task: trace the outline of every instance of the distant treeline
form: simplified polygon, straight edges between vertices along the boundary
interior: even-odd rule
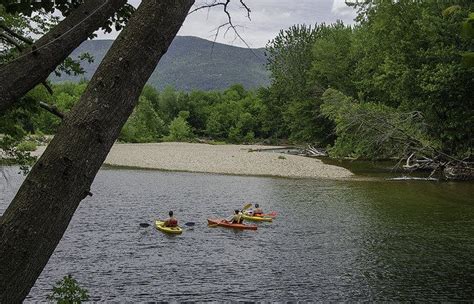
[[[474,47],[473,22],[468,19],[474,7],[473,3],[454,1],[399,2],[369,1],[357,5],[359,13],[355,26],[347,26],[339,22],[331,25],[320,24],[313,26],[298,25],[282,31],[267,46],[268,69],[271,73],[271,86],[248,92],[238,83],[223,91],[207,91],[179,92],[170,87],[159,92],[149,85],[144,88],[137,107],[123,128],[119,140],[126,142],[188,141],[198,137],[234,143],[249,143],[257,141],[310,143],[329,148],[331,155],[371,158],[406,157],[414,153],[423,156],[447,155],[466,159],[472,157],[474,116],[473,90],[474,86],[474,72],[472,54]],[[56,106],[60,111],[67,112],[79,99],[87,84],[77,83],[54,84],[52,97],[41,85],[24,97],[24,106],[41,100]],[[45,111],[36,110],[24,115],[10,115],[18,131],[54,133],[60,122],[58,118]],[[0,133],[10,134],[15,128],[6,131],[6,124],[0,124]]]

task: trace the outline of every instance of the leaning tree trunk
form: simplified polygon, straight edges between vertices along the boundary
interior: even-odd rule
[[[56,26],[30,47],[22,52],[20,56],[9,63],[0,67],[0,113],[7,109],[20,98],[37,85],[43,82],[67,56],[100,27],[106,24],[107,20],[120,8],[128,1],[125,0],[87,0]]]
[[[141,90],[178,31],[194,1],[190,0],[143,0],[140,6],[129,21],[127,26],[117,38],[96,72],[78,103],[65,118],[56,135],[23,183],[11,204],[0,219],[0,303],[19,302],[24,299],[47,263],[64,233],[80,201],[88,195],[91,184],[123,126],[137,102]]]

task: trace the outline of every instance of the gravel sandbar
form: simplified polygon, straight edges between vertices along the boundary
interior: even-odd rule
[[[298,156],[267,152],[249,152],[250,149],[267,149],[272,147],[253,145],[215,145],[188,143],[150,143],[148,144],[115,144],[111,150],[105,162],[107,165],[179,171],[261,176],[272,176],[298,178],[317,178],[342,179],[354,175],[348,170],[341,167],[325,164],[317,159]]]

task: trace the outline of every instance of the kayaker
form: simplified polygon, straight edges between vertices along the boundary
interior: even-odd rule
[[[263,210],[259,207],[259,203],[258,205],[256,202],[255,207],[253,210],[253,214],[255,215],[259,215],[263,214]]]
[[[174,217],[173,212],[174,211],[169,211],[169,218],[164,222],[163,226],[166,227],[177,227],[178,225],[178,220]]]
[[[242,215],[240,211],[241,210],[236,209],[235,212],[235,213],[229,221],[230,222],[234,224],[239,224],[243,223],[243,219],[241,215]]]

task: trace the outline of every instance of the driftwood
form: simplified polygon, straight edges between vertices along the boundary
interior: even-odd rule
[[[406,160],[406,163],[402,166],[404,170],[411,172],[416,171],[432,171],[428,177],[430,179],[437,175],[446,179],[453,180],[474,180],[474,163],[466,160],[461,160],[450,157],[446,157],[446,155],[438,155],[437,157],[431,158],[424,156],[418,158],[413,152]]]
[[[439,179],[437,178],[429,177],[427,178],[417,177],[401,176],[403,177],[389,178],[388,179],[388,180],[399,181],[413,180],[428,181],[439,181]]]
[[[328,155],[325,149],[319,148],[313,147],[315,146],[308,145],[306,149],[303,150],[304,156],[311,157],[319,157],[328,156]]]
[[[473,180],[474,178],[474,167],[473,163],[463,163],[463,164],[455,166],[453,166],[449,165],[444,168],[443,173],[446,178],[450,180]]]

